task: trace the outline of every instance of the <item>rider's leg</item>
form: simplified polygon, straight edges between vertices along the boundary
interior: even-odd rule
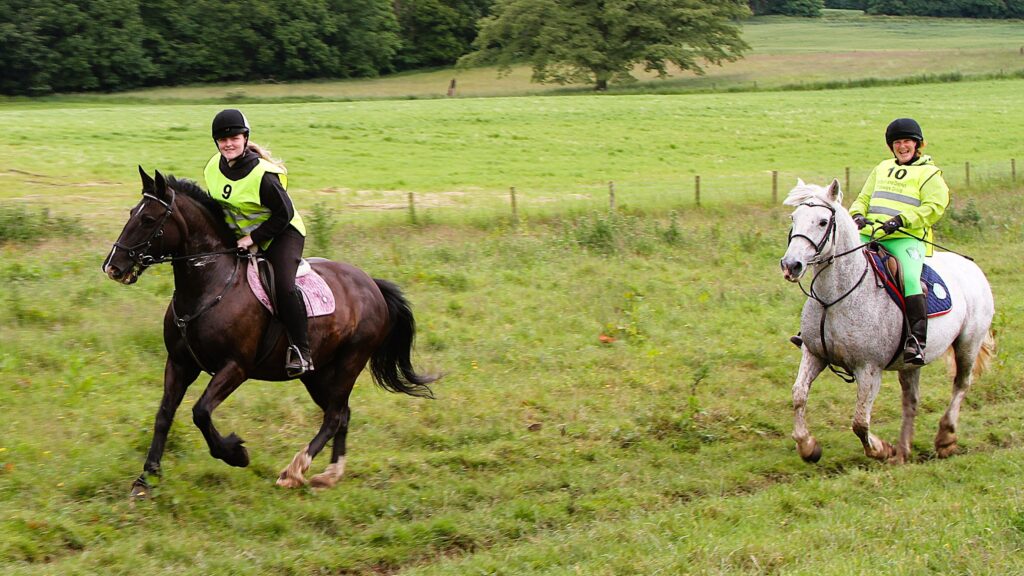
[[[883,242],[900,263],[903,274],[907,321],[910,326],[904,352],[904,363],[924,365],[924,353],[927,337],[927,302],[921,286],[920,278],[924,262],[925,247],[923,243],[913,238],[899,238]]]
[[[266,255],[274,268],[275,291],[277,295],[278,315],[284,325],[293,349],[285,369],[290,376],[297,376],[313,369],[308,336],[308,327],[305,304],[302,295],[295,286],[295,274],[301,259],[305,238],[296,230],[290,226],[276,237],[266,251]]]

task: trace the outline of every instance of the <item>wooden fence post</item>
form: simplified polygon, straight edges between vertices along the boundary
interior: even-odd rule
[[[777,199],[778,195],[778,171],[773,169],[772,174],[772,204],[773,206],[777,205],[778,201]]]
[[[845,174],[844,191],[849,191],[850,189],[850,167],[845,167]]]
[[[609,195],[609,210],[614,213],[615,210],[615,190],[613,181],[608,181]]]
[[[965,186],[969,189],[971,185],[970,182],[970,162],[965,162]]]
[[[1011,178],[1013,183],[1015,184],[1016,182],[1016,163],[1015,159],[1011,159]]]
[[[695,177],[695,200],[696,206],[700,207],[701,185],[701,178],[698,174]]]
[[[513,185],[510,189],[510,196],[512,216],[512,224],[513,228],[517,228],[519,220],[518,217],[517,210],[516,191]]]
[[[411,223],[416,224],[416,218],[414,198],[414,193],[409,191],[408,196],[408,205],[410,221]]]

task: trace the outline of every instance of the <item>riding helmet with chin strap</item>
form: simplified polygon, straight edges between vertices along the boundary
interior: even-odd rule
[[[924,141],[923,133],[919,124],[914,120],[910,118],[898,118],[890,123],[886,129],[885,136],[887,145],[890,149],[894,141],[901,139],[914,139],[919,145]]]
[[[218,113],[213,120],[212,125],[212,136],[215,141],[219,139],[239,134],[244,134],[247,141],[250,131],[250,127],[248,121],[242,112],[236,109],[225,109]]]

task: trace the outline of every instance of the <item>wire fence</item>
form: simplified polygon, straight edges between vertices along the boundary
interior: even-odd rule
[[[332,198],[332,208],[338,209],[340,218],[364,221],[373,213],[388,221],[400,218],[416,223],[473,219],[483,221],[499,218],[515,225],[526,219],[583,213],[599,210],[626,211],[668,211],[743,204],[770,206],[779,206],[798,179],[826,186],[834,178],[839,181],[847,204],[858,194],[872,167],[840,167],[828,170],[769,170],[733,175],[682,173],[675,181],[646,181],[638,178],[602,181],[578,185],[572,189],[520,188],[512,181],[506,191],[480,190],[426,193],[404,191],[344,192]],[[1016,189],[1024,178],[1019,172],[1017,159],[984,162],[958,161],[942,163],[943,176],[950,188],[953,202],[972,191],[996,187]]]

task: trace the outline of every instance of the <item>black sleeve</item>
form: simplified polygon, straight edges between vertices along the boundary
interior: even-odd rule
[[[275,237],[287,228],[294,215],[294,209],[292,203],[277,174],[267,171],[263,176],[260,187],[260,203],[271,212],[270,218],[254,230],[251,234],[253,242],[258,244]]]

